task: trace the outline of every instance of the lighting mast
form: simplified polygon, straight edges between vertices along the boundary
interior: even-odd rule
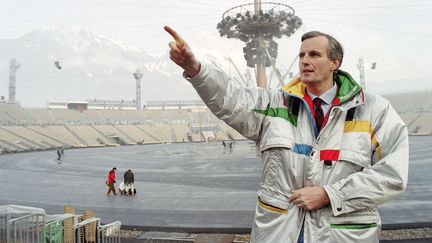
[[[137,110],[140,110],[141,108],[141,80],[143,76],[143,73],[141,73],[140,69],[137,69],[135,73],[133,73],[134,77],[136,80],[136,106]]]
[[[20,64],[16,62],[16,59],[12,58],[14,59],[10,59],[9,68],[9,103],[14,104],[16,103],[16,73],[18,69],[20,66]]]
[[[217,25],[217,29],[222,37],[239,39],[247,44],[243,49],[245,59],[248,67],[256,68],[257,87],[267,88],[267,83],[265,71],[265,67],[271,66],[277,56],[278,44],[272,39],[284,36],[290,37],[302,24],[302,21],[295,13],[294,9],[290,6],[285,4],[270,2],[261,2],[261,0],[254,0],[254,3],[242,4],[229,9],[222,15],[222,19]]]

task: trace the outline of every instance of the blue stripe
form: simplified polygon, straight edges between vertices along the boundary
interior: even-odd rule
[[[305,144],[294,144],[293,151],[294,152],[299,154],[303,154],[304,155],[309,156],[312,150],[312,146]]]

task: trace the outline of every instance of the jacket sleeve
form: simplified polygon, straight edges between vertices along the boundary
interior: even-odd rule
[[[370,166],[339,181],[334,184],[323,186],[330,199],[332,211],[335,216],[360,210],[371,207],[375,207],[380,204],[392,199],[405,190],[408,178],[409,153],[408,134],[406,126],[396,112],[386,100],[378,97],[379,101],[372,104],[371,136],[372,144],[375,144],[371,158]]]
[[[257,141],[260,138],[261,126],[265,115],[252,111],[256,108],[267,108],[270,102],[270,91],[263,89],[254,87],[250,88],[242,87],[234,80],[229,77],[222,70],[217,67],[202,63],[200,73],[191,79],[185,76],[194,87],[201,98],[214,115],[225,122],[236,130],[241,134],[249,139]]]

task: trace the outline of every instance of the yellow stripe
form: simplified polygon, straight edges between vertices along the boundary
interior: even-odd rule
[[[345,121],[344,129],[344,133],[355,132],[366,132],[370,133],[371,139],[372,147],[376,149],[378,159],[382,159],[382,151],[381,147],[379,143],[376,139],[375,136],[375,132],[372,131],[371,124],[369,121]]]
[[[263,203],[260,201],[258,201],[259,206],[261,206],[261,207],[269,210],[272,211],[280,213],[287,214],[288,212],[288,210],[283,209],[271,206],[267,204]]]
[[[381,147],[379,143],[376,139],[373,133],[372,135],[372,139],[371,137],[372,142],[372,146],[375,147],[377,154],[378,160],[382,159],[382,151]]]
[[[344,133],[353,132],[366,132],[371,133],[371,125],[369,121],[345,121],[344,129]]]

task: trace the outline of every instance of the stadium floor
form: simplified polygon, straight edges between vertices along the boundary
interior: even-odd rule
[[[253,143],[243,141],[234,143],[233,152],[218,143],[171,144],[65,150],[65,159],[59,162],[56,158],[56,151],[46,151],[0,155],[0,182],[2,186],[0,197],[0,205],[15,204],[44,208],[48,214],[62,213],[64,204],[75,207],[75,212],[79,214],[86,210],[93,210],[103,223],[121,220],[123,225],[135,226],[149,230],[188,229],[196,233],[203,229],[216,229],[220,232],[248,233],[251,227],[256,200],[256,192],[261,172],[260,158]],[[410,178],[407,191],[396,199],[380,207],[383,224],[432,222],[432,191],[431,187],[432,161],[432,136],[410,137]],[[138,194],[131,196],[106,196],[107,186],[105,185],[106,175],[112,167],[117,167],[117,185],[122,181],[124,172],[130,168],[135,174],[135,186]]]

